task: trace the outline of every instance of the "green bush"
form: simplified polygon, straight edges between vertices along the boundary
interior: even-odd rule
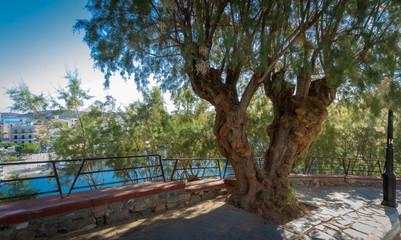
[[[16,156],[11,156],[9,157],[5,157],[1,159],[4,163],[5,162],[16,161],[20,159]]]
[[[0,203],[3,203],[16,201],[30,199],[36,198],[36,195],[30,195],[39,192],[39,191],[40,190],[36,189],[29,188],[29,180],[24,180],[26,181],[18,181],[9,183],[9,188],[7,192],[0,193],[0,198],[3,198],[15,196],[22,196],[24,197],[21,197],[1,200]],[[20,178],[19,174],[11,174],[13,175],[9,178],[12,179],[16,179]],[[28,196],[24,196],[25,195],[29,195]]]
[[[24,143],[16,147],[16,151],[20,153],[28,154],[39,153],[41,151],[41,147],[36,144],[32,143]]]
[[[16,143],[12,142],[0,142],[0,148],[4,148],[7,149],[9,147],[16,147],[17,145]]]

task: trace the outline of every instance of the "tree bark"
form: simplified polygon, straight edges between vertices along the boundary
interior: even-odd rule
[[[244,209],[279,223],[303,214],[303,208],[296,200],[288,184],[288,177],[294,164],[295,159],[300,156],[308,148],[316,134],[320,133],[323,122],[328,114],[326,109],[336,97],[327,85],[326,79],[315,80],[311,84],[309,79],[297,79],[304,82],[305,88],[296,95],[293,86],[287,86],[280,72],[271,76],[264,86],[266,94],[272,101],[274,110],[274,122],[266,129],[270,139],[269,147],[265,154],[264,167],[259,167],[248,141],[246,127],[246,110],[243,103],[238,100],[238,96],[235,88],[236,80],[239,76],[234,73],[229,75],[233,79],[226,79],[226,83],[222,83],[221,72],[215,69],[211,69],[207,74],[199,74],[194,70],[188,72],[193,89],[196,94],[209,102],[215,107],[216,115],[214,130],[220,153],[230,161],[236,177],[236,182],[231,200],[234,204]],[[258,87],[255,83],[254,90],[248,91],[252,95]],[[241,99],[250,99],[251,96],[242,97]],[[277,84],[282,84],[278,88]]]
[[[266,95],[272,100],[274,112],[274,118],[273,123],[268,126],[267,131],[270,138],[269,147],[264,156],[264,162],[263,171],[268,183],[265,195],[265,199],[270,209],[273,209],[280,213],[285,213],[290,217],[295,217],[303,210],[292,195],[288,181],[288,177],[292,170],[295,160],[302,155],[305,150],[309,147],[316,135],[321,133],[323,121],[328,117],[327,107],[332,103],[335,98],[335,89],[331,89],[327,84],[327,78],[322,78],[311,83],[307,91],[304,90],[305,95],[300,97],[299,95],[295,94],[293,89],[288,87],[283,84],[278,92],[268,84],[264,84]],[[264,215],[269,215],[269,212],[265,212]]]
[[[230,160],[237,180],[232,197],[233,203],[244,209],[265,217],[278,223],[284,222],[292,218],[301,216],[304,212],[304,207],[296,201],[288,182],[288,177],[293,168],[294,162],[311,144],[315,136],[321,132],[322,125],[328,114],[326,109],[331,104],[335,97],[332,90],[328,87],[326,79],[320,79],[311,83],[307,96],[300,101],[298,97],[293,94],[293,89],[283,86],[279,92],[268,89],[269,96],[273,103],[275,117],[273,123],[266,129],[270,139],[269,147],[265,154],[263,168],[259,167],[247,140],[245,112],[227,112],[217,107],[214,133],[217,138],[220,151],[223,156]]]

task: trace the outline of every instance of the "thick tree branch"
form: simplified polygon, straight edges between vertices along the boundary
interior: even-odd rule
[[[213,23],[211,26],[207,40],[207,46],[210,47],[212,46],[213,37],[219,23],[222,15],[229,1],[230,0],[224,0],[220,2],[220,3],[214,17]]]
[[[259,78],[257,74],[255,73],[254,73],[245,90],[241,98],[240,103],[239,110],[240,112],[245,111],[249,105],[252,98],[254,94],[257,90],[259,87],[260,83],[258,83]]]

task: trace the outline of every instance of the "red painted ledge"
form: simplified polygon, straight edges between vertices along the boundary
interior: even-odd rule
[[[346,178],[346,176],[344,175],[335,175],[319,174],[291,174],[290,173],[289,178],[318,178],[322,179],[329,178]]]
[[[185,187],[185,191],[189,193],[207,189],[215,188],[220,187],[224,187],[225,185],[225,184],[224,180],[218,179],[203,179],[205,180],[201,180],[190,182],[188,182]]]
[[[234,177],[228,177],[224,179],[225,184],[229,186],[234,186],[235,182],[236,182],[236,178]]]
[[[314,178],[319,179],[336,179],[340,178],[347,179],[353,180],[351,179],[360,180],[365,180],[382,181],[382,177],[374,176],[361,176],[347,175],[349,176],[343,175],[335,175],[315,174],[291,174],[290,173],[289,178],[296,179]],[[225,184],[233,187],[236,181],[235,177],[229,177],[224,179]],[[396,182],[401,182],[401,178],[396,178]]]
[[[173,190],[181,189],[185,189],[185,183],[178,181],[169,181],[167,182],[157,181],[155,182],[149,182],[137,183],[94,190],[85,191],[73,193],[68,197],[62,199],[58,196],[51,196],[13,202],[0,204],[0,225],[9,224],[57,214],[92,207],[109,203],[131,199]]]

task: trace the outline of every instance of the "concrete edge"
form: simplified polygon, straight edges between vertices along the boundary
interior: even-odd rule
[[[401,229],[400,216],[401,218],[400,212],[401,210],[399,206],[394,213],[389,216],[390,221],[392,226],[391,228],[385,235],[382,239],[385,240],[391,240],[396,238],[396,236],[401,234]]]

